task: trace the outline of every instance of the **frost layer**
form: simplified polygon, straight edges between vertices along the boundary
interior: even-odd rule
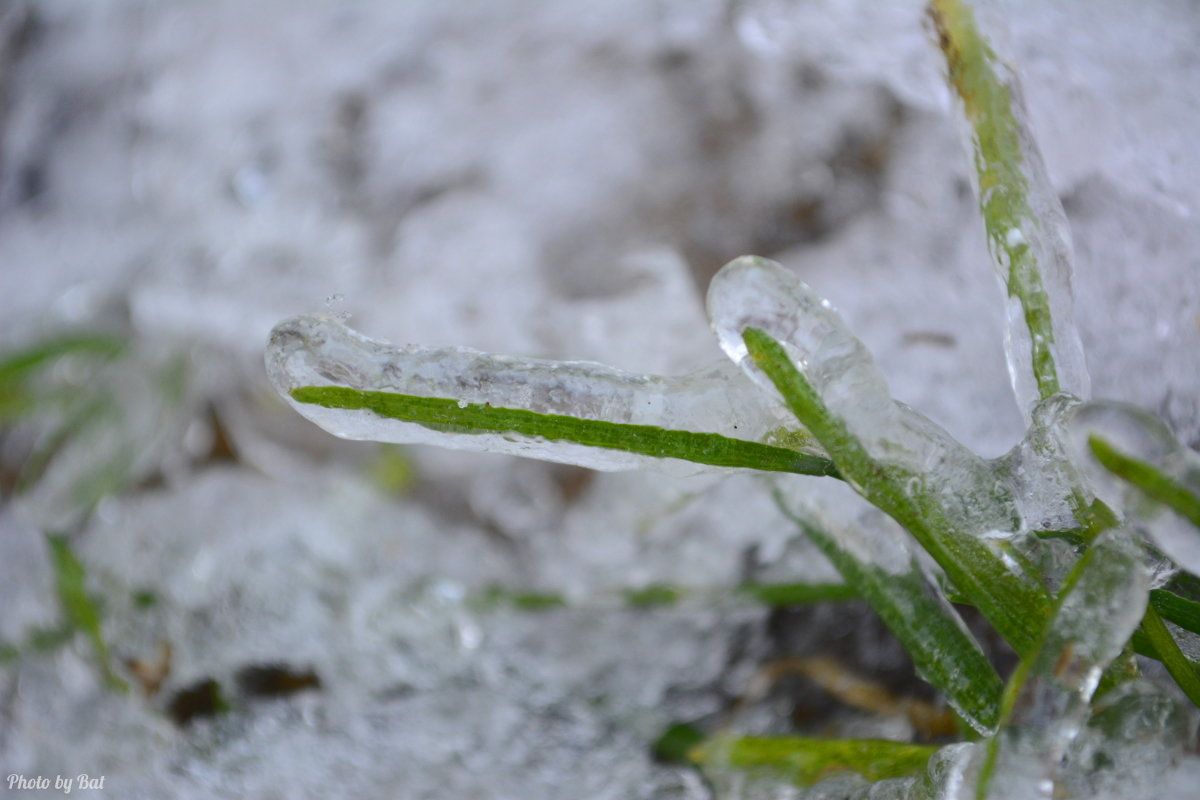
[[[678,378],[633,374],[592,362],[544,360],[495,355],[461,347],[398,346],[357,333],[332,317],[306,314],[281,323],[272,332],[266,355],[267,371],[274,385],[297,411],[332,434],[349,439],[421,444],[525,456],[604,470],[653,469],[682,475],[708,470],[702,465],[509,433],[481,433],[432,427],[381,417],[368,410],[333,409],[294,401],[289,392],[303,386],[332,386],[458,401],[460,407],[476,404],[618,424],[652,426],[672,430],[719,434],[729,438],[788,447],[796,442],[796,425],[782,406],[760,392],[727,362]]]

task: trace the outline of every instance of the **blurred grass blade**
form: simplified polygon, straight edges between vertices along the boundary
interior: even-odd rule
[[[32,379],[43,369],[52,365],[61,357],[72,355],[88,356],[106,360],[120,355],[125,350],[125,341],[119,338],[100,334],[75,334],[48,338],[0,358],[0,422],[11,422],[32,413],[46,410],[47,401],[61,402],[73,400],[78,394],[57,389],[40,389],[31,385]]]
[[[107,358],[111,358],[121,354],[125,347],[125,342],[120,338],[103,334],[74,334],[45,339],[28,347],[12,352],[0,359],[0,385],[24,378],[58,358],[69,354],[83,354]]]
[[[841,420],[833,416],[779,343],[760,330],[748,327],[742,334],[750,356],[774,384],[794,414],[832,456],[839,471],[871,503],[898,521],[939,564],[954,584],[1020,654],[1030,652],[1049,615],[1050,600],[1043,587],[1011,569],[982,539],[954,527],[931,489],[913,497],[909,488],[911,481],[923,484],[922,478],[904,469],[875,462]]]
[[[844,548],[836,536],[789,509],[778,489],[774,495],[780,510],[796,523],[840,572],[848,585],[866,600],[904,647],[921,677],[945,695],[952,706],[974,729],[983,734],[991,733],[998,721],[999,703],[1004,684],[957,614],[914,558],[897,573],[864,561],[854,554],[861,548]]]
[[[922,772],[937,747],[883,740],[861,739],[838,740],[783,736],[779,737],[752,737],[718,738],[693,747],[688,754],[689,760],[701,766],[718,768],[730,767],[784,779],[800,786],[808,786],[834,773],[847,771],[857,773],[871,781],[876,781],[913,775]]]
[[[808,453],[714,434],[586,419],[566,415],[537,413],[523,409],[493,407],[485,403],[464,403],[454,400],[332,386],[307,386],[291,390],[290,395],[296,402],[343,410],[368,410],[381,417],[414,423],[431,430],[463,434],[511,434],[659,458],[669,458],[717,467],[751,469],[823,476],[837,476],[830,459]]]
[[[1045,780],[1059,764],[1066,747],[1087,718],[1090,701],[1107,669],[1124,651],[1147,608],[1149,576],[1142,560],[1142,551],[1129,530],[1120,528],[1103,533],[1072,567],[1057,598],[1053,612],[1035,649],[1024,656],[1003,694],[1000,731],[988,744],[977,787],[977,800],[986,799],[995,775],[1004,775],[1006,796],[1042,797]]]
[[[979,32],[972,11],[964,0],[930,0],[927,9],[947,64],[950,85],[959,98],[971,130],[976,186],[992,258],[1011,298],[1020,304],[1020,314],[1009,314],[1010,335],[1006,341],[1015,389],[1024,412],[1028,415],[1036,402],[1063,390],[1085,398],[1089,389],[1081,342],[1074,327],[1070,284],[1072,255],[1065,215],[1025,120],[1015,81]]]
[[[567,607],[615,607],[633,609],[653,609],[672,608],[694,598],[706,607],[723,606],[731,602],[742,604],[749,600],[770,607],[779,607],[859,599],[860,595],[854,588],[845,584],[805,584],[797,583],[775,584],[749,583],[731,587],[700,587],[665,584],[651,584],[643,587],[623,589],[615,593],[607,592],[577,601],[557,592],[543,592],[492,586],[470,599],[470,603],[481,611],[507,606],[524,611],[538,612]]]
[[[128,686],[113,671],[109,652],[101,631],[100,616],[86,589],[86,573],[84,567],[75,555],[65,536],[47,534],[46,539],[55,575],[56,589],[63,612],[71,625],[86,635],[92,644],[95,655],[109,688],[123,692]]]
[[[857,599],[862,596],[853,586],[846,584],[775,584],[749,583],[739,586],[739,591],[753,598],[761,604],[773,607],[781,607],[819,602],[836,602]]]
[[[1184,655],[1175,639],[1152,604],[1146,610],[1142,623],[1142,630],[1171,676],[1195,706],[1200,707],[1200,671],[1195,663],[1191,661]]]
[[[1150,592],[1150,602],[1155,611],[1163,618],[1194,634],[1200,635],[1200,603],[1182,597],[1166,590],[1158,589]]]

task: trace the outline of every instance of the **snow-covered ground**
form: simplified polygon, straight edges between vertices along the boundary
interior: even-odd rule
[[[832,580],[832,570],[800,540],[750,475],[721,480],[588,471],[502,457],[417,448],[407,451],[416,478],[403,496],[381,491],[367,473],[377,448],[333,440],[283,406],[267,382],[261,360],[271,326],[303,311],[335,312],[372,337],[543,357],[597,360],[631,371],[679,374],[721,358],[701,303],[708,280],[728,259],[750,252],[780,260],[833,302],[880,362],[894,393],[987,457],[1005,452],[1022,434],[1001,348],[1004,301],[989,263],[955,113],[917,2],[710,0],[463,3],[9,3],[0,10],[0,347],[14,346],[54,327],[117,319],[149,350],[187,354],[191,419],[163,479],[104,501],[71,539],[104,603],[105,633],[117,659],[154,662],[169,644],[170,668],[157,692],[107,692],[86,641],[0,668],[0,775],[103,775],[108,797],[708,798],[694,773],[652,762],[648,745],[669,721],[719,714],[748,689],[756,667],[780,652],[826,646],[866,671],[904,670],[894,648],[871,645],[876,628],[860,611],[819,610],[799,621],[732,601],[658,610],[623,609],[613,593],[660,582],[719,589],[747,580]],[[1096,396],[1133,401],[1158,413],[1193,447],[1200,441],[1200,10],[1190,3],[1076,2],[990,4],[984,18],[1023,79],[1030,116],[1075,235],[1077,314]],[[0,509],[0,641],[14,641],[58,615],[35,497]],[[178,725],[168,707],[181,691],[211,678],[228,694],[233,711]],[[490,585],[567,595],[572,607],[537,613],[472,603]],[[262,697],[246,669],[283,664],[321,685],[282,697]],[[206,459],[219,430],[234,456]]]

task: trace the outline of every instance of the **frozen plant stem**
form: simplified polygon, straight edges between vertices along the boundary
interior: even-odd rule
[[[748,327],[743,334],[746,348],[757,367],[771,379],[793,412],[835,457],[838,469],[866,499],[901,523],[942,568],[954,584],[965,594],[1019,653],[1026,653],[1034,646],[1042,623],[1048,616],[1050,601],[1043,588],[1012,570],[978,537],[955,529],[931,491],[919,489],[915,495],[908,490],[917,476],[901,468],[877,463],[841,421],[832,415],[781,345],[761,330]]]
[[[1028,417],[1035,403],[1063,390],[1086,400],[1090,387],[1080,340],[1073,323],[1071,276],[1073,255],[1065,215],[1028,127],[1014,76],[998,59],[978,30],[971,9],[961,0],[930,0],[928,12],[947,63],[949,81],[960,101],[970,127],[977,193],[992,257],[1010,298],[1006,344],[1012,381],[1023,412]]]

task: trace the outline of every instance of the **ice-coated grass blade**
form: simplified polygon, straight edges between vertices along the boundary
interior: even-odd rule
[[[876,463],[841,421],[833,416],[779,343],[759,329],[747,328],[743,333],[744,342],[755,363],[777,388],[790,409],[830,454],[838,470],[867,500],[897,520],[940,565],[955,586],[967,597],[1021,655],[1032,649],[1050,611],[1050,600],[1043,587],[1012,571],[981,539],[954,528],[931,491],[912,497],[907,488],[911,480],[921,478],[902,468]]]
[[[730,767],[783,779],[800,786],[809,786],[834,773],[847,771],[857,773],[872,781],[903,777],[922,772],[937,747],[874,739],[823,739],[787,736],[774,737],[715,738],[688,750],[688,759],[699,766]]]
[[[127,685],[113,672],[109,651],[102,635],[99,612],[86,591],[86,572],[64,536],[47,534],[46,539],[55,575],[56,589],[64,615],[73,627],[86,635],[91,642],[95,655],[109,688],[119,691],[127,690]]]
[[[1101,437],[1092,435],[1088,439],[1089,448],[1099,463],[1111,472],[1139,489],[1150,498],[1170,507],[1200,529],[1200,498],[1183,484],[1154,465],[1123,453]]]
[[[489,353],[466,348],[401,345],[363,335],[335,319],[318,315],[303,315],[281,322],[272,332],[265,359],[271,383],[297,411],[332,434],[349,439],[438,446],[535,458],[603,470],[647,469],[681,475],[733,468],[831,475],[832,464],[777,400],[762,393],[737,368],[724,360],[682,377],[636,374],[595,362],[550,360]]]
[[[1160,589],[1151,591],[1150,602],[1155,611],[1163,618],[1194,634],[1200,635],[1200,603],[1182,597],[1170,591]]]
[[[1200,671],[1195,663],[1188,659],[1183,653],[1152,603],[1146,610],[1142,623],[1143,631],[1169,673],[1194,705],[1200,708]]]
[[[921,677],[941,692],[965,721],[982,734],[991,733],[997,723],[1003,682],[961,620],[914,558],[898,571],[890,571],[863,561],[841,544],[835,535],[790,510],[778,490],[774,495],[781,511],[796,523],[840,572],[848,585],[867,601],[905,648]]]
[[[1027,124],[1014,79],[979,32],[972,11],[963,0],[930,0],[927,11],[936,31],[939,46],[946,60],[950,85],[960,99],[971,132],[978,196],[992,257],[1010,298],[1020,306],[1010,310],[1009,363],[1019,402],[1027,414],[1037,399],[1045,399],[1062,390],[1084,398],[1090,389],[1080,340],[1072,322],[1071,275],[1071,248],[1065,216]]]
[[[994,776],[1002,769],[1006,781],[1020,780],[1029,783],[1027,797],[1043,797],[1061,755],[1087,718],[1089,702],[1100,683],[1105,669],[1123,652],[1147,608],[1149,576],[1143,563],[1141,550],[1129,530],[1120,528],[1103,533],[1072,567],[1055,602],[1053,612],[1035,648],[1025,654],[1006,687],[1001,706],[1001,731],[989,741],[977,785],[977,800],[986,800]]]
[[[447,398],[436,398],[377,391],[364,391],[338,386],[310,386],[293,389],[289,394],[296,402],[343,410],[367,410],[381,417],[415,423],[431,430],[459,434],[511,434],[659,458],[669,458],[717,467],[751,469],[834,477],[838,473],[829,459],[785,448],[725,437],[718,434],[666,429],[654,426],[613,423],[558,414],[544,414],[517,408],[497,408],[484,403],[465,403]]]

